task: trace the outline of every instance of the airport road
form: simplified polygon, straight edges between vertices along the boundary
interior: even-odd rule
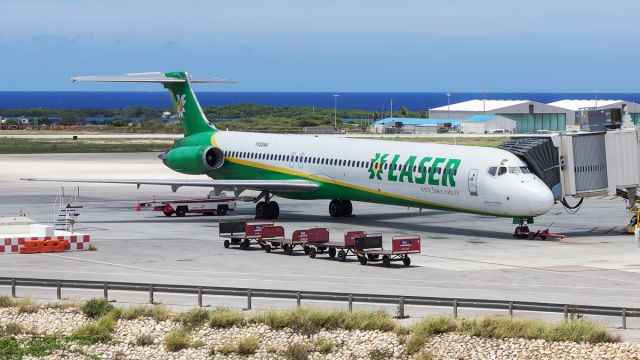
[[[252,220],[253,204],[239,204],[239,214],[222,218],[195,215],[182,218],[168,217],[150,211],[134,212],[136,200],[205,196],[207,190],[183,188],[173,195],[168,187],[146,187],[136,190],[135,186],[81,184],[80,191],[83,206],[77,230],[91,234],[98,251],[57,254],[5,255],[0,256],[0,272],[5,276],[124,281],[246,287],[496,299],[640,307],[640,257],[632,236],[621,235],[622,227],[630,218],[621,199],[588,199],[577,215],[568,214],[558,205],[548,214],[539,218],[533,228],[545,228],[553,223],[552,231],[566,233],[569,237],[563,240],[515,240],[511,238],[514,226],[509,219],[426,210],[420,213],[414,209],[354,202],[355,218],[331,219],[328,214],[328,201],[294,201],[280,198],[281,217],[277,222],[283,225],[289,235],[293,229],[311,226],[327,226],[336,240],[347,230],[360,229],[382,233],[386,240],[396,234],[420,234],[424,240],[421,256],[412,256],[412,267],[360,266],[355,259],[342,263],[322,258],[312,259],[302,255],[287,256],[277,252],[267,254],[260,250],[224,249],[218,235],[218,222],[222,220]],[[52,217],[52,203],[61,184],[18,181],[20,177],[53,176],[96,178],[185,178],[163,166],[154,153],[130,154],[58,154],[0,155],[0,216],[16,215],[21,208],[33,220],[45,222]],[[74,187],[70,184],[64,184],[67,194]]]

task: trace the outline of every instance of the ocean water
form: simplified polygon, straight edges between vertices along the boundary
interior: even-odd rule
[[[130,106],[140,106],[156,108],[169,108],[171,104],[168,94],[164,92],[100,92],[58,91],[0,91],[0,109],[51,108],[85,109],[100,108],[120,108]],[[202,107],[246,103],[277,106],[314,106],[320,108],[334,108],[334,93],[321,92],[196,92]],[[398,110],[403,106],[414,112],[447,105],[447,93],[358,92],[338,93],[337,107],[341,109],[357,109],[369,111],[389,111],[392,100],[394,110]],[[488,99],[519,100],[530,100],[546,103],[564,99],[594,99],[594,93],[453,93],[449,102],[454,103],[474,99],[480,99],[484,96]],[[598,99],[620,99],[628,101],[640,101],[640,93],[598,93]]]

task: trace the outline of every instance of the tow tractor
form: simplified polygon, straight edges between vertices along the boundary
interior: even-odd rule
[[[178,217],[183,217],[188,213],[197,213],[209,216],[215,215],[222,216],[229,214],[235,213],[236,207],[236,198],[230,197],[223,193],[216,195],[214,191],[210,191],[206,199],[175,200],[155,201],[140,203],[140,207],[151,208],[155,211],[161,211],[164,215],[168,217],[174,214]]]

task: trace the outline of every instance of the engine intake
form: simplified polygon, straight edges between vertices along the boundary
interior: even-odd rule
[[[224,163],[224,154],[218,147],[196,146],[184,146],[175,148],[160,156],[166,166],[177,172],[194,175],[204,174],[221,168]]]

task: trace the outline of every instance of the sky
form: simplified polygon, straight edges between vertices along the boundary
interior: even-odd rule
[[[238,81],[233,85],[210,85],[221,91],[314,91],[447,92],[592,92],[638,92],[640,47],[636,46],[640,28],[637,24],[640,4],[637,0],[538,0],[524,1],[502,0],[401,0],[393,1],[363,0],[268,0],[153,1],[149,0],[0,0],[0,62],[3,72],[0,82],[0,91],[23,90],[159,90],[158,86],[134,84],[72,84],[68,78],[77,75],[108,75],[132,72],[184,70],[202,77],[221,77]]]

